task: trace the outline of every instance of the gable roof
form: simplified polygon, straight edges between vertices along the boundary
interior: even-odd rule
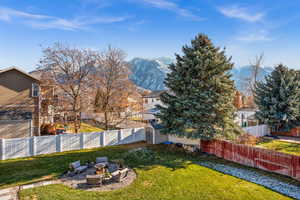
[[[20,69],[16,67],[10,67],[8,68],[7,68],[0,70],[0,74],[6,73],[6,72],[14,70],[19,72],[20,73],[24,74],[26,76],[39,82],[41,81],[37,78],[31,75]]]
[[[156,91],[153,91],[150,93],[142,97],[145,98],[156,98],[160,97],[160,95],[164,92],[168,90],[160,90]]]

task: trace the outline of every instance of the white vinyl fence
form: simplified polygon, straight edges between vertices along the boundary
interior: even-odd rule
[[[145,128],[135,128],[133,129],[127,129],[90,133],[68,134],[49,136],[43,136],[23,138],[9,139],[0,139],[0,159],[2,160],[16,158],[27,157],[44,154],[74,150],[93,148],[114,145],[125,144],[132,143],[140,141],[145,141]]]
[[[270,135],[270,130],[268,126],[266,125],[257,125],[259,126],[254,126],[246,127],[242,128],[243,130],[249,134],[257,137],[261,137],[266,135]]]

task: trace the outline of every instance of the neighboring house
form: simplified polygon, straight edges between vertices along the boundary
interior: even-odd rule
[[[240,108],[236,113],[236,115],[235,122],[242,127],[254,126],[259,124],[258,120],[256,119],[255,114],[257,110],[258,109],[252,108]]]
[[[0,138],[13,138],[33,136],[38,136],[40,133],[40,111],[41,107],[40,94],[40,82],[38,79],[19,69],[14,67],[6,69],[0,70]]]
[[[156,119],[155,115],[158,111],[158,109],[156,107],[156,105],[163,105],[163,104],[160,99],[160,95],[167,90],[160,90],[158,91],[152,91],[152,92],[148,94],[143,96],[143,120],[149,121],[154,120]]]
[[[238,91],[237,90],[235,94],[234,105],[237,110],[235,118],[235,121],[239,126],[244,127],[259,125],[257,124],[259,123],[255,116],[255,112],[257,111],[254,104],[253,97],[249,96],[247,97]]]
[[[15,67],[0,70],[0,138],[17,138],[33,136],[40,136],[40,128],[42,124],[52,124],[55,112],[55,106],[57,103],[57,99],[55,95],[55,86],[48,84],[41,84],[40,79],[33,75],[27,73]]]
[[[40,113],[41,120],[41,124],[53,124],[54,122],[54,117],[58,112],[58,103],[59,101],[58,96],[56,93],[56,88],[54,85],[50,85],[42,84],[40,86],[41,93],[40,91],[41,109],[41,115]]]

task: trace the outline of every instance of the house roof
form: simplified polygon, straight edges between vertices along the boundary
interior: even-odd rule
[[[160,113],[160,110],[156,108],[152,108],[152,109],[147,110],[142,113],[146,114],[156,114]]]
[[[158,123],[154,121],[150,121],[151,126],[155,129],[162,129],[163,127],[161,123]]]
[[[10,71],[14,70],[19,72],[27,76],[28,77],[29,77],[39,82],[41,81],[37,78],[31,75],[20,69],[16,67],[10,67],[8,68],[7,68],[0,70],[0,74],[5,73],[9,71]]]
[[[155,98],[159,97],[162,93],[166,91],[167,90],[156,90],[158,91],[153,91],[150,93],[142,97],[145,98]]]
[[[254,112],[258,110],[255,108],[241,108],[237,110],[239,111],[243,111],[250,112]]]

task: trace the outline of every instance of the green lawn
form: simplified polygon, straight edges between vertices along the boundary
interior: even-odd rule
[[[272,150],[278,151],[284,153],[296,155],[300,156],[300,144],[292,143],[283,141],[273,140],[265,140],[257,145],[257,147],[260,147]]]
[[[102,132],[103,130],[103,129],[96,127],[86,123],[81,123],[80,133],[81,132],[85,133],[90,132]]]
[[[255,184],[227,175],[223,174],[207,168],[194,164],[194,161],[198,161],[202,159],[209,160],[213,162],[224,162],[213,157],[201,156],[192,156],[183,152],[175,151],[171,151],[162,146],[150,146],[151,154],[142,155],[128,154],[128,150],[145,144],[136,144],[132,145],[118,146],[56,154],[41,156],[29,159],[20,159],[4,161],[0,161],[0,187],[23,184],[45,178],[51,178],[56,177],[66,170],[69,162],[79,159],[82,161],[93,160],[98,156],[107,156],[111,159],[124,158],[127,165],[131,166],[137,172],[138,177],[133,184],[126,188],[111,192],[90,192],[77,190],[61,185],[51,185],[25,190],[20,193],[20,198],[23,200],[31,199],[48,200],[63,200],[67,199],[74,200],[113,200],[121,199],[124,200],[147,200],[166,199],[179,200],[183,199],[188,200],[203,199],[207,200],[226,199],[230,200],[279,199],[289,199],[289,198]],[[257,173],[266,173],[260,171]]]
[[[99,127],[96,126],[88,123],[82,122],[81,123],[81,127],[79,131],[79,132],[83,133],[98,132],[103,132],[104,130]],[[74,124],[69,122],[68,127],[66,131],[69,133],[75,133]],[[57,123],[56,128],[64,128],[64,125],[62,124],[58,124]]]

